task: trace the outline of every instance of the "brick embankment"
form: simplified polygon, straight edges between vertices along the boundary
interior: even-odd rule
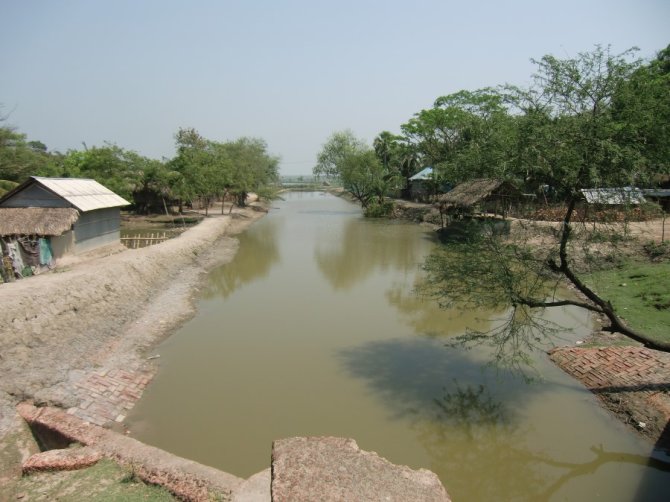
[[[670,420],[670,354],[641,347],[622,347],[610,346],[598,348],[581,348],[563,347],[550,351],[549,356],[559,367],[579,380],[602,400],[607,407],[661,447],[670,448],[670,440],[667,431]]]
[[[117,369],[94,372],[75,384],[78,393],[83,396],[78,406],[68,408],[68,413],[79,417],[93,424],[102,426],[112,422],[123,422],[128,412],[140,398],[144,389],[152,379],[153,375],[150,371],[130,371]]]

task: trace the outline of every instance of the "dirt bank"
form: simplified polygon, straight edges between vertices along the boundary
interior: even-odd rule
[[[265,213],[257,207],[234,211],[232,215],[211,217],[176,238],[148,248],[121,251],[117,246],[77,260],[46,274],[0,286],[0,439],[15,427],[18,419],[14,407],[21,400],[73,409],[81,405],[87,395],[80,382],[94,372],[101,373],[114,369],[129,372],[152,372],[151,362],[147,360],[147,351],[193,313],[193,296],[204,273],[213,266],[231,261],[239,242],[233,237]]]

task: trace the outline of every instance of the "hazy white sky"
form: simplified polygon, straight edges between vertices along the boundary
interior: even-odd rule
[[[11,125],[54,150],[100,145],[106,140],[150,157],[171,157],[174,153],[173,136],[179,127],[193,127],[209,139],[226,140],[244,136],[263,137],[272,153],[280,156],[282,174],[310,174],[320,147],[333,131],[349,128],[369,142],[382,130],[399,131],[399,126],[443,94],[506,83],[527,84],[534,68],[529,60],[550,53],[563,58],[592,49],[595,44],[611,45],[616,53],[637,45],[646,59],[670,43],[670,0],[470,0],[357,1],[169,0],[0,0],[0,101]]]

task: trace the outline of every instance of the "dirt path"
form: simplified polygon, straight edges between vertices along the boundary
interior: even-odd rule
[[[101,256],[101,252],[42,275],[0,286],[0,434],[1,438],[17,426],[16,404],[24,400],[61,407],[85,419],[101,425],[120,420],[137,399],[154,372],[153,362],[146,360],[150,349],[193,313],[193,296],[205,272],[214,266],[230,261],[237,251],[238,241],[233,237],[263,215],[264,211],[248,208],[234,211],[232,215],[211,217],[176,238],[155,246],[119,252],[118,248],[109,248],[110,255]]]

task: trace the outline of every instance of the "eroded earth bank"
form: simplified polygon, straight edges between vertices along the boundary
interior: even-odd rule
[[[0,287],[0,450],[3,458],[0,464],[0,486],[17,474],[12,452],[21,456],[22,445],[11,444],[18,430],[25,426],[16,411],[16,404],[24,401],[61,408],[87,421],[108,426],[118,422],[154,372],[155,361],[149,359],[151,348],[194,312],[193,295],[207,270],[231,260],[239,246],[235,236],[266,213],[260,207],[235,210],[232,215],[208,218],[178,237],[155,246],[129,251],[119,245],[44,274]],[[105,395],[96,391],[95,385],[105,385],[103,375],[114,375],[121,383],[114,399],[114,388]]]

